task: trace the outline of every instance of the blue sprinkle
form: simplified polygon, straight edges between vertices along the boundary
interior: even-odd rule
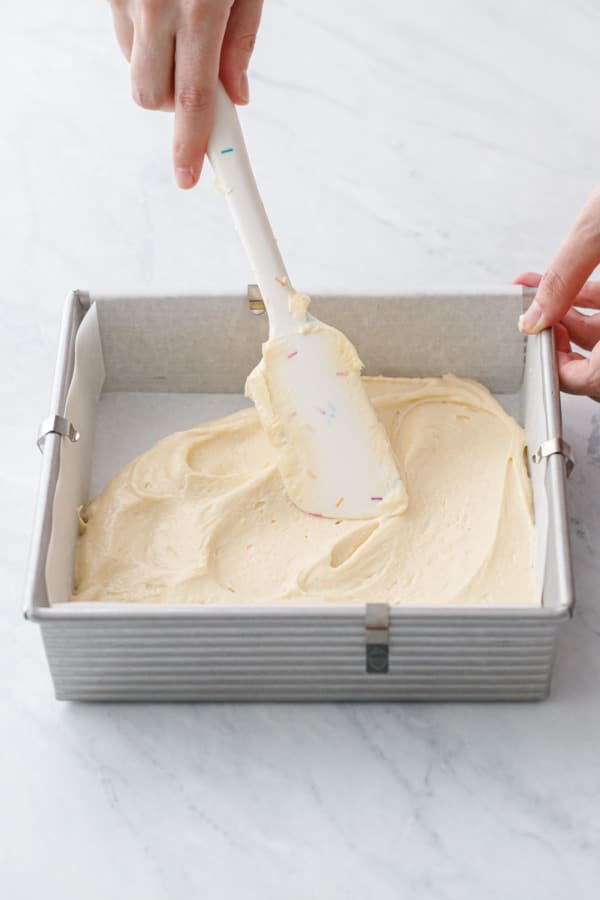
[[[332,402],[328,402],[327,415],[327,422],[330,424],[335,419],[337,410],[336,411],[336,406]]]
[[[229,147],[221,150],[221,154],[225,154],[230,153],[234,151],[234,149],[233,147]]]

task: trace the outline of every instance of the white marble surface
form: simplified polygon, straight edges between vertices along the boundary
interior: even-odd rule
[[[37,630],[21,621],[20,605],[39,462],[33,436],[47,405],[63,296],[70,287],[139,291],[224,289],[245,285],[249,272],[209,178],[192,194],[177,193],[170,178],[170,117],[135,109],[128,97],[128,75],[112,38],[107,7],[99,0],[34,0],[3,5],[0,17],[1,376],[2,407],[0,572],[4,589],[0,615],[0,895],[7,900],[137,898],[391,898],[588,900],[598,891],[600,823],[600,408],[584,398],[565,401],[566,430],[579,458],[568,494],[578,602],[574,619],[562,632],[551,700],[538,705],[286,706],[80,706],[55,703]],[[522,268],[542,268],[600,172],[598,115],[600,10],[592,0],[391,3],[387,0],[316,3],[268,0],[252,76],[253,106],[243,116],[258,174],[292,274],[304,288],[392,290],[415,286],[504,283]]]

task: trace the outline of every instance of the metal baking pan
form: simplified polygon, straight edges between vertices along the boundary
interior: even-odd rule
[[[298,607],[173,606],[130,603],[69,603],[78,520],[75,510],[136,453],[164,435],[242,406],[243,380],[257,360],[268,327],[255,291],[246,296],[144,297],[92,297],[76,290],[66,301],[49,416],[42,428],[43,461],[26,594],[25,616],[40,627],[58,700],[536,700],[548,694],[558,626],[567,619],[574,603],[565,496],[569,449],[563,441],[552,332],[525,339],[514,326],[526,300],[520,289],[360,297],[314,296],[315,313],[345,331],[358,347],[369,374],[421,376],[453,373],[480,379],[526,428],[538,535],[537,569],[543,600],[538,608],[507,604],[500,607],[400,607],[381,604]]]

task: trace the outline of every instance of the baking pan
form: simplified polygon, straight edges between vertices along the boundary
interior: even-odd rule
[[[40,627],[58,700],[533,700],[548,695],[557,631],[572,609],[573,593],[565,498],[569,450],[562,437],[559,395],[551,330],[525,339],[514,325],[528,297],[516,289],[417,293],[390,296],[314,296],[314,313],[346,332],[357,345],[368,374],[423,376],[452,372],[482,381],[526,428],[537,532],[536,568],[541,598],[540,607],[507,602],[497,607],[389,606],[382,604],[294,607],[255,607],[69,602],[77,531],[77,509],[131,458],[166,434],[241,407],[244,378],[258,360],[268,326],[255,288],[248,296],[96,297],[77,290],[67,297],[49,416],[41,426],[42,468],[27,584],[25,616]]]

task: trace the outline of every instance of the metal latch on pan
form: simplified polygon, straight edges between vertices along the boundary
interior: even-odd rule
[[[41,424],[38,432],[37,445],[40,451],[43,452],[45,438],[50,434],[56,434],[68,437],[70,441],[77,442],[80,438],[80,434],[69,420],[59,415],[50,415]]]
[[[365,648],[366,654],[365,661],[367,674],[387,674],[389,670],[389,627],[390,619],[388,603],[367,603],[365,609]]]
[[[265,305],[258,285],[254,284],[248,284],[247,289],[247,297],[250,309],[255,315],[259,315],[265,313]]]
[[[543,459],[553,455],[559,454],[563,456],[565,460],[567,477],[573,470],[575,463],[575,459],[571,448],[569,444],[560,437],[545,440],[531,457],[535,463],[540,463]]]

